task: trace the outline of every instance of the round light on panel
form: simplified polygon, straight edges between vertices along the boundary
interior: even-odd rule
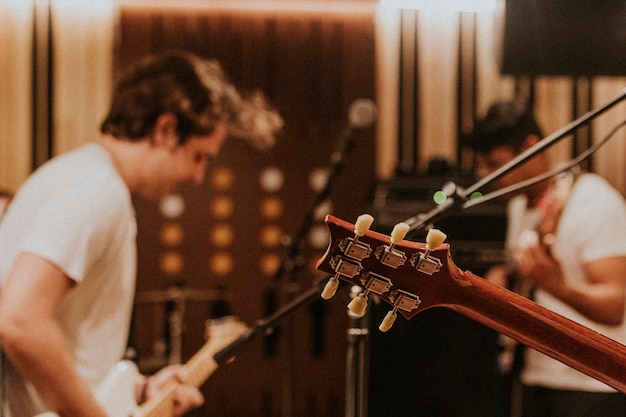
[[[231,245],[234,239],[234,234],[233,230],[231,226],[226,224],[214,226],[210,232],[210,241],[214,246],[223,248]]]
[[[223,220],[231,217],[233,213],[234,209],[234,205],[232,200],[230,197],[222,196],[218,196],[213,198],[210,204],[210,209],[212,216],[218,219]]]
[[[230,273],[233,269],[234,264],[232,255],[228,252],[223,251],[214,254],[209,260],[209,270],[213,273],[219,276],[224,276]]]
[[[180,274],[184,266],[184,259],[182,255],[178,252],[170,251],[165,253],[161,256],[159,264],[161,270],[167,275],[173,276]]]
[[[269,193],[273,193],[279,191],[283,187],[285,179],[284,173],[280,168],[276,167],[268,167],[262,171],[259,179],[262,190]]]
[[[268,225],[262,228],[260,236],[260,242],[263,247],[267,248],[272,249],[276,248],[280,246],[283,234],[281,228],[275,225]]]
[[[326,199],[320,204],[316,207],[314,213],[313,212],[314,220],[319,221],[323,221],[325,218],[327,214],[332,213],[334,206],[331,200],[330,199]]]
[[[312,190],[316,192],[321,192],[326,186],[328,179],[329,173],[327,168],[319,168],[312,171],[309,175],[309,185]]]
[[[160,230],[159,236],[162,246],[173,247],[178,246],[182,244],[184,237],[184,233],[183,229],[181,225],[176,223],[171,223],[163,226]]]
[[[275,275],[278,270],[280,266],[281,259],[277,254],[273,253],[269,253],[261,257],[259,264],[260,272],[265,276],[269,277]]]
[[[283,212],[283,204],[282,200],[278,198],[270,197],[271,198],[266,198],[261,202],[261,206],[260,208],[263,219],[267,221],[277,220],[282,216]]]
[[[184,213],[185,209],[185,202],[182,196],[175,194],[171,194],[164,197],[160,200],[159,209],[160,213],[164,218],[171,219],[175,219],[179,217]]]
[[[327,227],[323,224],[319,224],[312,226],[309,232],[308,239],[310,245],[313,249],[322,250],[327,248],[329,243],[329,233]]]
[[[234,177],[233,173],[230,169],[226,168],[219,168],[214,171],[211,176],[211,183],[213,187],[217,190],[224,191],[231,189],[233,185],[234,181]]]

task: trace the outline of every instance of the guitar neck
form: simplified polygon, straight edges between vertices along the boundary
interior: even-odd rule
[[[214,358],[216,351],[214,347],[207,343],[185,364],[189,377],[189,384],[199,387],[206,382],[206,381],[217,369],[220,366]]]
[[[210,330],[209,340],[194,354],[184,366],[188,376],[187,384],[197,387],[203,385],[212,374],[218,369],[220,365],[215,358],[215,354],[220,351],[231,345],[243,335],[248,330],[244,323],[225,319],[220,319],[207,330]],[[172,396],[177,385],[172,383],[160,392],[159,395],[147,401],[138,407],[138,411],[134,415],[134,417],[172,417]]]
[[[488,282],[472,273],[459,271],[456,277],[463,288],[463,302],[444,306],[450,308],[557,360],[590,376],[626,394],[626,346],[551,311],[523,297]]]
[[[189,376],[188,384],[199,388],[216,370],[219,366],[213,357],[216,349],[209,343],[207,343],[184,365]],[[140,406],[134,417],[172,417],[172,397],[176,384],[171,384],[162,391],[159,396],[151,399]]]

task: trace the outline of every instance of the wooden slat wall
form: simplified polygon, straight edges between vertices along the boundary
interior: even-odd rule
[[[622,77],[579,77],[557,76],[517,77],[500,75],[500,69],[503,2],[498,2],[499,8],[489,13],[467,13],[406,10],[385,13],[396,14],[395,18],[386,17],[379,26],[379,38],[385,38],[387,47],[400,44],[400,59],[383,61],[381,72],[396,74],[396,82],[400,85],[399,104],[382,102],[380,106],[398,108],[397,112],[382,110],[396,120],[381,120],[381,124],[392,126],[398,124],[399,149],[395,159],[379,159],[378,172],[379,177],[391,177],[397,171],[407,174],[421,174],[427,170],[428,162],[434,157],[444,157],[454,166],[466,171],[472,168],[471,156],[464,155],[458,145],[459,136],[470,130],[474,118],[484,114],[491,102],[511,98],[517,94],[528,97],[547,136],[588,111],[612,99],[625,87],[626,79]],[[621,131],[606,147],[585,164],[588,169],[594,170],[605,177],[626,195],[626,171],[624,167],[626,132]],[[601,134],[617,124],[626,115],[626,103],[622,103],[605,116],[593,123],[592,129],[581,129],[574,138],[567,139],[550,151],[554,161],[563,161],[601,138]]]
[[[30,172],[53,156],[95,139],[101,119],[107,106],[111,87],[114,29],[114,2],[88,2],[79,5],[51,4],[47,2],[10,1],[3,4],[0,18],[1,44],[0,74],[5,82],[0,95],[0,186],[15,192]]]
[[[24,31],[20,28],[32,28],[33,20],[32,8],[27,4],[10,3],[9,7],[5,7],[0,14],[0,77],[3,81],[3,85],[0,91],[0,188],[15,192],[21,183],[31,171],[32,130],[31,117],[32,44],[33,40],[32,31]]]
[[[79,5],[60,4],[51,8],[51,50],[53,54],[51,61],[51,94],[53,118],[51,129],[52,133],[50,154],[57,155],[94,140],[99,134],[100,124],[108,110],[112,86],[113,60],[113,51],[115,39],[115,24],[116,8],[113,1],[98,1],[96,2],[83,2]]]
[[[303,266],[295,276],[275,276],[263,267],[263,260],[280,258],[282,248],[264,246],[259,239],[268,226],[276,227],[287,236],[293,236],[300,228],[315,195],[310,182],[311,173],[329,167],[331,155],[346,125],[347,107],[357,98],[375,98],[374,13],[341,13],[321,16],[314,13],[260,13],[129,7],[121,9],[119,40],[116,56],[117,69],[147,53],[172,48],[188,50],[220,60],[235,83],[246,90],[261,88],[285,118],[285,130],[276,146],[270,153],[258,153],[236,142],[229,143],[214,167],[208,171],[206,184],[198,190],[182,190],[188,211],[176,221],[163,218],[154,204],[137,201],[140,254],[138,296],[179,284],[190,290],[222,289],[233,313],[251,325],[286,303],[294,293],[306,291],[319,276],[311,268],[326,247],[305,245],[301,254]],[[277,339],[257,340],[245,349],[234,363],[210,380],[206,387],[207,404],[203,412],[209,415],[260,416],[338,416],[343,415],[347,317],[344,299],[317,303],[294,315],[293,327],[280,326]],[[374,176],[374,129],[356,140],[333,187],[330,206],[325,210],[352,220],[365,210]],[[141,304],[137,307],[136,333],[140,358],[152,355],[152,343],[163,333],[163,304]],[[201,345],[204,321],[213,314],[214,302],[189,301],[186,306],[183,342],[183,360]],[[276,167],[285,174],[285,186],[275,193],[259,187],[259,178],[267,167]],[[168,247],[161,242],[159,231],[173,222],[184,231],[184,242],[178,247]],[[216,227],[226,225],[234,231],[233,244],[218,248],[209,238]],[[185,262],[181,272],[167,274],[160,266],[163,256],[176,251]],[[215,218],[210,210],[217,196],[233,202],[234,212],[226,219]],[[218,274],[210,266],[217,252],[233,259],[232,269],[228,273]],[[262,215],[262,207],[270,201],[279,202],[283,208],[278,218],[270,219]],[[234,178],[233,188],[217,189],[214,178],[226,169]],[[319,214],[314,220],[313,228],[321,226]]]

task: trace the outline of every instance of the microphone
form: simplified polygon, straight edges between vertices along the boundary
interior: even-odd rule
[[[348,108],[348,125],[339,140],[337,150],[333,153],[332,162],[337,163],[341,161],[344,155],[350,151],[350,146],[357,135],[367,128],[374,124],[378,116],[378,110],[376,105],[371,99],[361,98],[353,101]]]
[[[350,127],[354,129],[364,129],[372,125],[376,120],[378,115],[377,106],[372,100],[363,98],[353,101],[351,104],[348,111],[348,118]]]

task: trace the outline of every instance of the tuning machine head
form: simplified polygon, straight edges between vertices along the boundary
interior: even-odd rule
[[[371,292],[378,295],[388,292],[393,285],[390,279],[372,272],[366,272],[360,279],[361,284],[363,291],[354,297],[348,305],[349,310],[357,317],[361,317],[365,315],[368,302],[368,294]]]
[[[385,245],[378,247],[375,253],[376,257],[380,259],[381,263],[393,268],[397,268],[404,264],[407,258],[405,253],[403,251],[394,249],[394,247],[404,239],[410,228],[408,224],[402,222],[395,225],[390,235],[390,241],[389,245]]]
[[[439,247],[444,242],[448,235],[437,229],[429,229],[426,239],[426,251],[414,253],[411,259],[412,265],[420,272],[431,275],[439,271],[442,266],[441,261],[436,257],[429,254]]]
[[[329,279],[320,296],[325,299],[331,299],[335,294],[339,284],[339,276],[345,276],[351,278],[359,274],[362,268],[360,262],[371,255],[371,248],[367,243],[359,242],[359,238],[363,236],[368,231],[372,224],[374,219],[370,214],[363,214],[357,218],[354,227],[354,236],[343,240],[339,246],[342,252],[343,256],[337,256],[332,264],[335,271],[334,276]]]
[[[419,307],[421,300],[417,295],[403,290],[393,290],[388,299],[393,303],[393,309],[388,312],[378,328],[383,332],[387,332],[393,325],[397,317],[397,310],[401,309],[409,312]]]

